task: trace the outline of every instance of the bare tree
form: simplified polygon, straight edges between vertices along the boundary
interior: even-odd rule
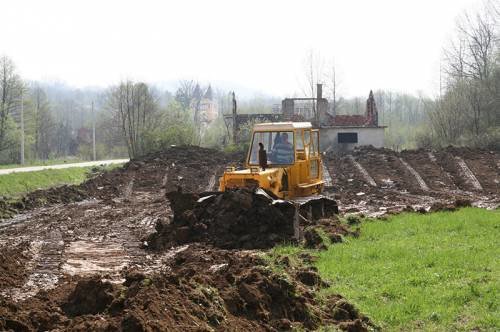
[[[191,80],[181,80],[179,83],[179,88],[177,89],[175,97],[176,101],[180,103],[181,107],[185,110],[189,109],[192,105],[193,100],[195,96],[195,93],[197,84],[195,81]]]
[[[48,159],[51,149],[54,126],[55,126],[52,114],[51,114],[48,101],[45,92],[36,84],[32,93],[33,113],[34,141],[35,155],[41,159]]]
[[[498,83],[495,77],[498,71],[498,32],[495,28],[496,18],[490,9],[476,14],[465,13],[457,23],[457,36],[449,49],[445,50],[446,65],[445,70],[447,77],[446,92],[442,94],[435,112],[443,112],[447,114],[432,114],[434,120],[445,122],[433,124],[441,137],[451,143],[466,132],[478,137],[484,133],[484,129],[489,127],[494,121],[494,113],[498,111],[494,105],[498,99]],[[449,128],[452,124],[455,128]]]
[[[332,103],[332,110],[335,115],[338,110],[339,104],[339,100],[338,96],[340,84],[336,66],[333,59],[329,67],[329,70],[325,76],[324,81],[325,79],[327,90],[328,88],[329,93]]]
[[[303,90],[304,94],[310,96],[310,98],[316,98],[316,87],[318,83],[321,83],[324,77],[324,61],[319,53],[316,53],[314,50],[310,49],[307,54],[304,60],[304,66],[305,82]],[[313,113],[317,119],[316,106],[313,100],[312,107]]]
[[[153,130],[157,121],[156,114],[157,116],[158,101],[153,95],[148,86],[144,83],[135,83],[131,81],[121,82],[119,86],[112,88],[109,97],[109,106],[114,113],[116,119],[120,123],[122,135],[126,143],[129,155],[132,159],[147,152],[146,139],[147,135]]]

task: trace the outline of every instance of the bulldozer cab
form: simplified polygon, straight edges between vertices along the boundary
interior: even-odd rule
[[[315,159],[319,159],[319,139],[318,130],[312,129],[311,123],[305,122],[291,122],[289,123],[269,123],[257,124],[254,126],[252,139],[247,159],[247,167],[255,166],[259,166],[258,153],[259,147],[259,143],[262,143],[267,153],[267,159],[269,167],[283,167],[289,165],[293,165],[297,162]],[[313,166],[311,174],[313,178],[318,175],[315,171]]]
[[[246,170],[226,170],[220,181],[220,187],[222,191],[229,188],[257,186],[267,190],[281,198],[288,198],[308,196],[322,192],[323,187],[322,174],[322,162],[319,150],[319,131],[313,128],[310,122],[282,122],[278,123],[262,123],[254,125],[249,149],[246,161]],[[266,157],[266,166],[262,166],[262,146],[265,151]]]

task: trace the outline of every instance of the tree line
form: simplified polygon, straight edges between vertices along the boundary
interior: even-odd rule
[[[135,157],[173,145],[184,145],[189,144],[220,148],[230,146],[227,127],[222,116],[212,121],[207,121],[201,109],[202,101],[207,95],[208,91],[220,114],[231,113],[231,99],[230,92],[202,85],[193,80],[178,81],[178,88],[173,93],[148,83],[126,80],[106,89],[98,88],[75,89],[59,82],[29,82],[22,79],[19,75],[13,60],[6,56],[1,56],[0,64],[0,163],[19,163],[21,159],[21,142],[25,142],[24,156],[27,161],[41,161],[49,159],[72,157],[86,160],[93,159],[93,128],[95,128],[95,149],[97,159],[127,157]],[[243,101],[238,109],[242,112],[265,112],[278,100],[260,96]]]
[[[385,146],[397,150],[412,148],[436,148],[453,145],[481,147],[500,150],[500,5],[493,1],[484,1],[483,9],[473,13],[464,12],[457,22],[455,35],[448,46],[444,48],[440,72],[439,93],[433,98],[421,94],[417,95],[393,91],[375,90],[374,95],[379,114],[379,124],[387,127],[385,131]],[[323,83],[331,105],[331,112],[337,114],[364,114],[366,96],[343,98],[341,94],[341,84],[332,61],[328,64],[320,55],[310,51],[304,59],[304,84],[303,93],[314,98],[316,83]]]
[[[220,114],[231,113],[232,103],[230,92],[201,85],[193,80],[180,81],[174,93],[143,82],[127,80],[106,89],[97,88],[75,89],[56,82],[27,82],[20,77],[12,59],[2,55],[0,59],[0,163],[17,163],[21,161],[21,146],[24,146],[24,155],[27,160],[43,160],[74,155],[81,159],[93,159],[92,129],[95,128],[96,153],[97,159],[129,156],[134,157],[172,145],[192,144],[218,148],[233,148],[229,139],[229,128],[222,116],[208,123],[203,117],[201,102],[208,91],[216,103]],[[455,37],[445,49],[441,69],[439,95],[434,98],[391,91],[377,90],[374,94],[379,113],[379,124],[386,126],[386,146],[397,150],[422,147],[431,148],[453,145],[465,145],[500,149],[500,34],[499,25],[500,13],[497,3],[485,1],[485,10],[473,14],[465,13],[458,22]],[[366,96],[343,98],[334,61],[325,65],[320,56],[311,51],[305,58],[303,95],[315,97],[316,83],[324,83],[324,94],[330,99],[331,111],[337,114],[364,114]],[[280,99],[262,96],[238,101],[238,111],[244,113],[269,113],[280,103]]]
[[[482,146],[494,148],[500,148],[500,32],[499,28],[500,8],[495,2],[487,2],[483,11],[476,13],[464,13],[457,24],[456,35],[444,53],[445,57],[442,70],[442,90],[439,97],[428,112],[429,134],[420,138],[419,144],[423,146],[432,146],[438,144],[453,144]]]

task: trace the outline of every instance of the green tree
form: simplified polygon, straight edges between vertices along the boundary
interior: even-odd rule
[[[11,117],[13,112],[20,106],[20,98],[22,83],[20,78],[16,71],[15,65],[11,59],[3,55],[0,59],[0,152],[13,147],[16,143],[12,140],[13,136],[10,132],[14,127]]]

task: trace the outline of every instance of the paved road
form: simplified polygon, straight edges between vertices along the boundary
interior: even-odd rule
[[[116,159],[114,160],[107,160],[87,162],[73,163],[62,164],[54,165],[41,166],[23,167],[7,169],[0,169],[0,175],[2,175],[19,172],[29,172],[45,170],[50,169],[61,169],[75,167],[84,167],[104,165],[123,163],[129,162],[129,159]]]

